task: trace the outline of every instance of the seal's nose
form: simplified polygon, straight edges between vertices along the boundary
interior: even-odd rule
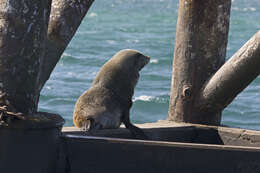
[[[149,63],[151,58],[148,56],[146,56],[146,64]]]
[[[140,58],[142,59],[139,59],[138,64],[139,64],[138,67],[139,72],[143,67],[149,63],[150,59],[150,57],[148,56],[142,55]]]

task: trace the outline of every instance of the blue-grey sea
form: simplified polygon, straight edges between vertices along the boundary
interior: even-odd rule
[[[131,120],[135,123],[155,122],[161,119],[166,119],[168,115],[169,98],[174,47],[175,36],[178,6],[178,0],[96,0],[89,11],[77,32],[65,51],[47,83],[46,84],[41,94],[39,106],[40,111],[44,111],[57,113],[61,115],[65,118],[66,122],[65,126],[73,126],[72,119],[74,105],[78,97],[86,90],[90,87],[91,83],[101,66],[119,50],[127,48],[136,49],[151,57],[151,61],[141,72],[141,76],[133,98],[134,102],[131,112]],[[260,29],[260,0],[233,0],[232,4],[229,40],[227,51],[227,59],[231,56],[255,33]],[[260,130],[260,78],[258,77],[224,110],[222,118],[222,124],[235,127]]]

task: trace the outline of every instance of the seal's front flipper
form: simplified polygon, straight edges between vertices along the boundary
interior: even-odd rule
[[[90,133],[96,130],[101,129],[103,128],[101,124],[95,121],[95,119],[91,117],[89,117],[83,127],[82,130],[86,132],[90,132]]]
[[[122,121],[127,129],[129,129],[132,135],[135,139],[148,140],[149,138],[147,136],[143,131],[144,130],[142,130],[131,123],[129,117],[129,110],[127,114],[126,115],[125,113]]]

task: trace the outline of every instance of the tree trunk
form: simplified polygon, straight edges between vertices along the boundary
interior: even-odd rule
[[[41,0],[34,1],[28,0],[0,0],[1,15],[0,26],[0,100],[0,105],[3,106],[5,105],[9,111],[20,112],[27,114],[34,113],[37,109],[39,94],[38,88],[39,82],[39,68],[42,61],[45,48],[45,43],[49,16],[48,15],[48,11],[50,11],[51,1]]]
[[[258,31],[250,40],[225,63],[207,83],[203,89],[200,96],[198,104],[197,104],[201,111],[209,110],[212,112],[219,112],[223,110],[242,90],[260,74],[260,31]]]
[[[201,89],[203,85],[221,66],[224,63],[226,54],[226,49],[228,37],[231,1],[232,0],[179,0],[179,9],[177,27],[175,46],[172,79],[171,93],[170,98],[169,115],[168,119],[178,122],[197,123],[202,124],[219,125],[221,118],[221,111],[217,112],[204,112],[197,109],[196,104]]]
[[[41,90],[45,83],[49,78],[51,73],[59,60],[62,54],[74,35],[93,2],[95,0],[86,0],[82,1],[78,0],[53,0],[48,31],[47,42],[46,47],[46,51],[42,68],[42,72],[40,76],[40,82],[39,89]]]

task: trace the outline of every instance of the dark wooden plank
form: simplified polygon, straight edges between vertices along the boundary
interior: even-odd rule
[[[121,139],[98,137],[94,137],[70,135],[64,135],[63,140],[66,145],[66,150],[68,158],[68,162],[67,165],[70,165],[70,172],[75,173],[124,172],[124,173],[143,172],[156,173],[160,172],[193,173],[237,173],[260,172],[260,147],[244,147],[220,145],[198,144],[183,143],[152,141]]]

